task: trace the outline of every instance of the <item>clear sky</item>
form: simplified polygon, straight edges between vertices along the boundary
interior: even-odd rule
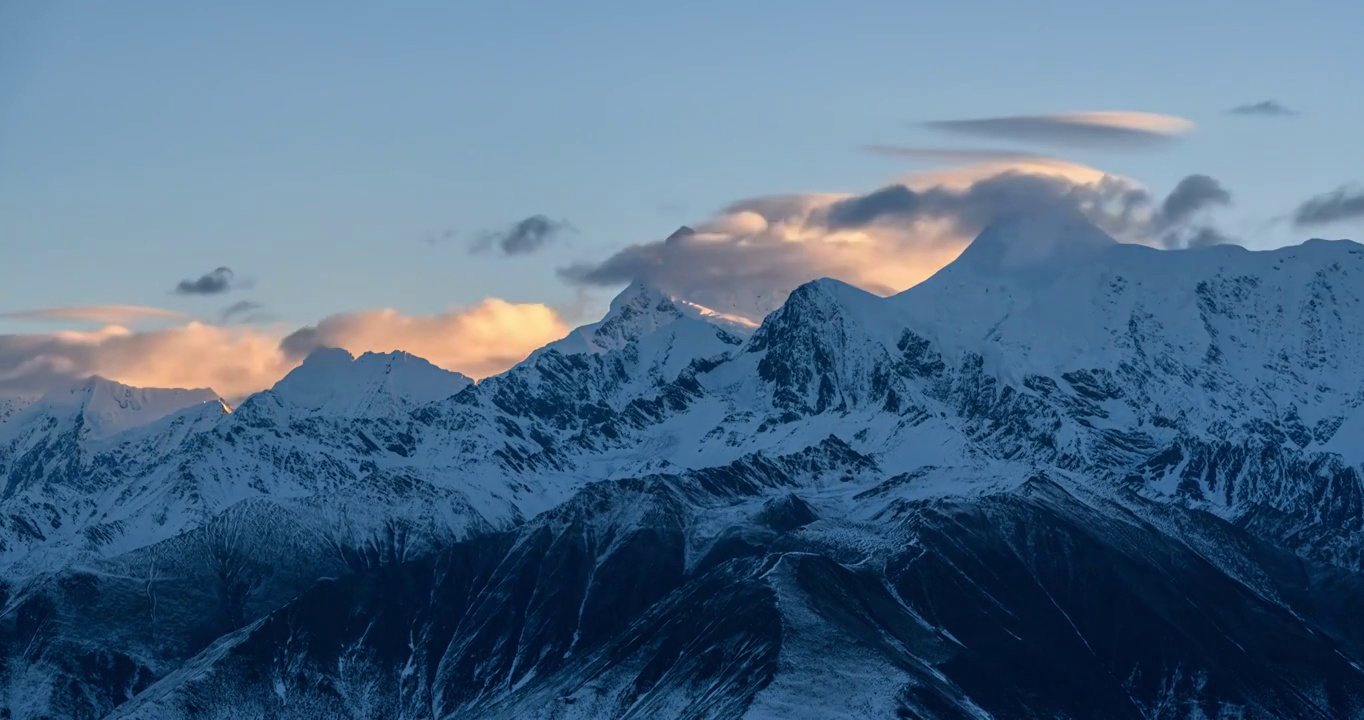
[[[1282,220],[1302,201],[1364,177],[1363,3],[1349,0],[1306,2],[1149,0],[1136,3],[1057,1],[833,2],[252,2],[13,0],[0,6],[0,313],[59,306],[120,304],[165,308],[212,320],[228,302],[251,299],[280,324],[297,327],[340,312],[388,307],[419,315],[495,298],[547,304],[567,314],[599,312],[611,289],[594,290],[587,309],[555,270],[576,261],[595,262],[630,244],[656,240],[739,199],[791,192],[867,192],[918,166],[860,150],[866,144],[1033,149],[1139,180],[1159,197],[1192,172],[1216,177],[1235,199],[1217,213],[1222,230],[1252,248],[1286,244],[1310,235],[1358,236],[1359,222],[1307,233]],[[1192,120],[1195,130],[1160,148],[1040,148],[946,136],[916,122],[1101,110],[1157,112]],[[471,241],[537,213],[572,225],[537,253],[470,253]],[[172,287],[221,266],[230,266],[241,289],[230,295],[173,295]],[[1270,99],[1294,110],[1292,117],[1230,115],[1231,108]],[[61,325],[0,318],[0,333],[48,331]]]

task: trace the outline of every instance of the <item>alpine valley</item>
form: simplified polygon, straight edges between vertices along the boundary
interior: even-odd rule
[[[827,278],[802,285],[757,326],[635,283],[614,300],[604,319],[540,350],[507,372],[477,383],[410,355],[317,350],[278,384],[231,407],[209,390],[135,389],[96,376],[42,396],[0,400],[0,718],[522,718],[552,720],[603,718],[1364,718],[1364,245],[1323,239],[1262,253],[1227,245],[1180,251],[1117,243],[1078,215],[1046,214],[1001,219],[930,280],[887,298]]]

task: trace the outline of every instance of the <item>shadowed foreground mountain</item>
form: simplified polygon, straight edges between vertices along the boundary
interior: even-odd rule
[[[803,285],[756,329],[639,284],[625,290],[603,320],[539,351],[509,372],[477,383],[408,355],[318,351],[279,384],[231,409],[205,391],[142,390],[96,378],[41,398],[11,399],[0,417],[0,542],[4,611],[0,629],[0,699],[7,717],[230,718],[1364,718],[1364,345],[1364,247],[1318,240],[1266,253],[1225,246],[1170,252],[1116,243],[1078,216],[1027,216],[995,224],[931,280],[886,299],[828,279]]]

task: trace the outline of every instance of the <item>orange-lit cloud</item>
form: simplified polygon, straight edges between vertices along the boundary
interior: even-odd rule
[[[281,344],[282,351],[299,358],[319,346],[339,347],[356,354],[368,351],[381,352],[403,350],[424,358],[439,366],[479,378],[505,370],[540,347],[567,334],[569,329],[556,311],[542,304],[518,304],[492,298],[471,307],[437,315],[411,316],[389,309],[333,315],[313,326],[291,333]]]
[[[187,316],[180,312],[161,308],[129,305],[87,305],[40,309],[16,312],[0,313],[0,318],[13,320],[55,322],[81,322],[126,325],[142,321],[183,319]]]
[[[823,276],[834,277],[876,293],[891,294],[917,284],[953,260],[984,226],[1003,214],[1056,210],[1081,213],[1118,239],[1170,248],[1226,240],[1203,220],[1207,210],[1230,201],[1230,195],[1209,177],[1189,176],[1162,203],[1137,181],[1063,159],[1013,151],[905,148],[880,145],[867,150],[886,156],[949,166],[900,176],[891,184],[864,194],[814,193],[760,197],[733,203],[689,232],[678,232],[664,240],[634,244],[600,261],[575,264],[559,271],[566,280],[585,286],[616,286],[642,278],[677,296],[714,310],[757,320],[781,304],[789,292],[802,283]],[[1148,117],[1084,117],[1087,122],[1169,129],[1182,126]]]
[[[116,324],[92,331],[0,335],[0,391],[39,391],[68,379],[99,375],[130,385],[152,387],[210,387],[225,397],[236,398],[270,386],[299,364],[308,349],[322,344],[344,348],[351,352],[405,350],[441,366],[478,378],[504,370],[537,348],[566,334],[568,329],[555,311],[540,304],[518,304],[490,298],[475,306],[430,316],[405,315],[394,310],[333,315],[314,326],[287,335],[283,330],[218,326],[195,322],[162,329],[137,331]]]
[[[999,158],[970,163],[960,166],[911,173],[897,177],[897,182],[912,189],[921,190],[939,186],[956,189],[963,189],[978,181],[1009,172],[1059,178],[1075,184],[1096,184],[1108,177],[1135,186],[1136,181],[1109,173],[1083,164],[1052,157],[1038,155],[1013,159]]]
[[[1089,112],[1067,113],[1048,116],[1053,119],[1074,124],[1080,124],[1130,130],[1138,130],[1166,134],[1178,134],[1193,130],[1194,122],[1175,116],[1156,113],[1131,111],[1091,111]]]
[[[0,336],[0,372],[0,388],[39,391],[67,379],[98,375],[135,386],[199,388],[209,386],[224,396],[235,397],[270,385],[297,363],[280,352],[278,338],[250,330],[218,327],[193,321],[182,326],[138,332],[115,324],[91,332],[65,332]]]
[[[980,229],[1000,212],[1058,204],[1085,211],[1116,233],[1132,223],[1121,206],[1129,197],[1150,200],[1138,183],[1081,164],[1030,153],[881,147],[872,149],[879,154],[932,163],[969,163],[903,175],[890,185],[868,194],[812,193],[760,197],[733,203],[689,233],[678,233],[668,239],[631,246],[598,263],[583,263],[560,271],[570,282],[609,287],[643,277],[676,295],[709,308],[757,320],[772,310],[800,283],[823,276],[835,277],[880,294],[892,294],[922,281],[955,258]]]

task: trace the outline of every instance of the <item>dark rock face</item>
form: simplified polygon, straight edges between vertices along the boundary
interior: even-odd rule
[[[1360,577],[1307,566],[1282,552],[1247,539],[1245,560],[1263,568],[1275,590],[1295,590],[1303,575],[1332,578],[1323,584],[1347,583],[1347,597],[1320,596],[1304,603],[1269,601],[1178,541],[1149,529],[1135,533],[1048,488],[1049,497],[1000,497],[972,506],[961,504],[934,510],[917,519],[921,541],[937,550],[899,560],[889,572],[894,587],[931,622],[957,638],[967,649],[946,663],[945,670],[976,701],[1001,718],[1034,716],[1117,717],[1187,716],[1195,708],[1212,718],[1236,709],[1254,717],[1352,717],[1361,712],[1364,688],[1351,658],[1360,656],[1356,638],[1322,631],[1344,620],[1364,589]],[[1192,517],[1192,522],[1220,525],[1210,517]]]
[[[812,523],[818,518],[813,508],[798,496],[794,494],[789,494],[769,501],[764,504],[762,512],[758,514],[757,518],[760,523],[778,532],[788,532],[796,530]]]
[[[895,508],[897,547],[870,563],[834,559],[809,532],[821,523],[803,498],[789,494],[755,505],[753,514],[721,532],[705,559],[689,567],[686,556],[702,506],[678,498],[696,495],[692,477],[596,484],[565,506],[515,532],[469,540],[428,558],[320,583],[289,604],[232,636],[120,709],[125,717],[182,717],[242,708],[273,717],[310,718],[357,712],[368,717],[737,717],[780,705],[787,682],[818,686],[828,673],[874,665],[886,675],[861,679],[860,694],[881,696],[878,707],[900,717],[1357,717],[1364,712],[1364,675],[1357,666],[1364,639],[1355,615],[1364,599],[1361,577],[1311,564],[1207,514],[1152,506],[1163,527],[1186,525],[1185,538],[1161,530],[1148,519],[1080,499],[1042,475],[1011,491],[971,500],[902,504]],[[804,708],[814,717],[863,699],[825,698],[823,707]],[[1215,539],[1225,556],[1210,560],[1198,552],[1199,539]],[[742,549],[722,538],[746,534]]]

